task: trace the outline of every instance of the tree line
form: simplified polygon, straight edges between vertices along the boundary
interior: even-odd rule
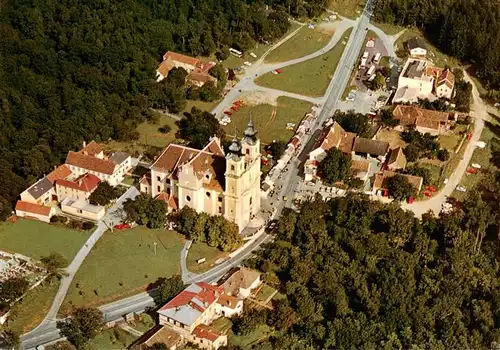
[[[325,0],[311,0],[299,3],[287,0],[274,0],[269,8],[262,2],[239,0],[104,0],[100,1],[66,0],[19,1],[11,0],[0,7],[0,168],[0,219],[7,217],[20,192],[30,183],[51,171],[54,165],[61,163],[69,150],[78,150],[83,140],[131,140],[139,138],[135,126],[151,117],[150,107],[167,108],[175,105],[184,92],[180,88],[168,89],[165,82],[155,83],[155,70],[163,54],[169,49],[192,55],[210,55],[234,47],[246,50],[258,42],[272,41],[281,36],[289,29],[289,16],[319,14]],[[210,99],[211,90],[207,88],[204,97]],[[212,74],[220,74],[218,67]]]
[[[284,213],[273,233],[277,236],[247,264],[266,273],[265,278],[271,280],[279,279],[278,289],[286,296],[286,300],[274,305],[277,311],[248,312],[234,323],[233,332],[244,334],[260,324],[266,324],[276,331],[258,347],[275,349],[314,348],[357,349],[364,348],[413,348],[454,349],[489,348],[500,341],[500,299],[498,215],[491,204],[476,192],[464,202],[463,208],[437,218],[426,213],[421,221],[395,204],[384,204],[360,195],[351,195],[326,202],[316,199],[302,205],[300,212],[289,211]]]
[[[420,0],[380,0],[376,2],[373,16],[376,21],[405,26],[415,26],[424,30],[427,37],[438,47],[446,53],[451,55],[462,61],[470,61],[476,69],[477,76],[483,80],[490,89],[500,89],[500,42],[497,35],[500,31],[500,3],[496,0],[481,0],[475,1],[453,0],[432,1]]]

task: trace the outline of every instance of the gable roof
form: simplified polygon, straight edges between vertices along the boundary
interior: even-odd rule
[[[388,161],[388,165],[394,167],[392,168],[400,169],[404,169],[407,163],[407,161],[403,151],[402,147],[399,147],[392,150],[391,151],[390,156]]]
[[[49,191],[53,188],[53,184],[52,183],[48,178],[49,177],[45,176],[27,189],[26,191],[35,199],[37,199]]]
[[[449,113],[445,112],[436,111],[432,110],[422,109],[412,105],[397,105],[393,112],[394,119],[399,120],[400,125],[405,126],[416,126],[429,128],[438,130],[441,124],[446,123],[449,119]]]
[[[217,79],[214,77],[213,77],[206,72],[200,72],[192,71],[186,78],[187,80],[192,81],[197,81],[202,83],[206,83],[210,81],[215,82]]]
[[[92,141],[85,146],[80,150],[80,152],[87,155],[94,156],[102,152],[103,151],[100,145],[96,142],[92,140]]]
[[[401,175],[407,178],[409,183],[418,191],[420,190],[423,183],[423,179],[422,177],[405,174],[398,173],[391,171],[385,170],[381,173],[376,174],[373,185],[373,189],[375,190],[387,187],[386,180],[396,175]]]
[[[414,38],[410,38],[407,42],[407,47],[411,50],[417,48],[427,49],[425,42],[419,37],[412,37]]]
[[[127,153],[123,152],[116,152],[110,155],[109,160],[113,162],[117,165],[119,165],[121,164],[131,156]]]
[[[69,151],[66,160],[66,164],[76,166],[87,170],[105,174],[112,175],[114,171],[115,167],[115,163],[110,160],[97,158],[89,155],[84,154],[80,152],[75,152]]]
[[[135,342],[134,342],[130,348],[134,349],[134,344],[140,345],[140,349],[148,349],[154,344],[159,343],[167,345],[168,349],[172,348],[178,345],[183,340],[180,334],[169,327],[161,326],[156,326],[148,331]]]
[[[21,211],[38,215],[46,216],[50,216],[51,210],[52,208],[50,207],[18,200],[16,204],[15,210],[17,211]]]
[[[217,282],[219,286],[223,288],[225,293],[233,295],[238,295],[240,288],[244,289],[248,289],[256,280],[260,278],[260,272],[250,269],[243,267],[238,267],[232,269],[227,273]]]
[[[53,184],[56,180],[60,179],[64,179],[71,175],[72,173],[70,169],[64,164],[59,166],[46,176]]]
[[[340,125],[340,124],[335,121],[333,125],[331,127],[328,133],[324,139],[320,146],[323,150],[327,151],[334,147],[336,148],[339,147],[340,143],[346,132],[345,131]]]
[[[200,60],[189,56],[171,51],[169,51],[164,54],[163,59],[164,61],[169,59],[173,61],[179,62],[185,64],[196,66],[199,64]]]
[[[455,77],[453,73],[448,69],[446,70],[444,70],[437,80],[436,82],[436,86],[446,85],[448,88],[453,89],[455,80]]]
[[[166,77],[171,69],[175,66],[174,65],[171,60],[165,60],[161,62],[157,69],[158,73],[159,73],[164,77]]]
[[[169,195],[164,192],[160,192],[155,198],[157,200],[163,201],[165,204],[167,208],[172,208],[173,210],[177,210],[178,208],[178,202],[177,198],[173,195]]]
[[[56,186],[66,187],[85,192],[93,192],[97,188],[101,181],[98,177],[92,174],[86,173],[71,181],[63,179],[59,179],[55,181]]]
[[[202,339],[206,339],[210,341],[211,342],[215,342],[218,338],[222,336],[222,333],[215,329],[211,327],[204,324],[200,324],[193,330],[193,334],[197,337]]]
[[[224,153],[219,143],[217,138],[213,138],[202,150],[199,150],[184,146],[175,144],[169,144],[152,165],[151,169],[172,175],[176,179],[178,179],[178,171],[181,166],[189,164],[192,166],[194,171],[200,179],[209,173],[210,181],[202,183],[204,187],[216,190],[220,192],[224,190],[225,182],[225,177],[226,161],[224,157]]]
[[[357,137],[354,141],[353,149],[355,153],[360,153],[381,156],[386,155],[389,148],[389,143],[384,141],[368,139],[366,138]]]
[[[190,285],[166,304],[159,309],[158,313],[166,317],[168,317],[185,325],[190,326],[198,320],[198,319],[209,306],[216,302],[219,296],[223,294],[223,289],[217,286],[213,286],[203,282],[199,282]]]

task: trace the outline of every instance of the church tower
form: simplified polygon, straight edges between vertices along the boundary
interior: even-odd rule
[[[249,221],[253,219],[260,209],[260,178],[261,174],[260,167],[261,163],[260,154],[260,141],[257,136],[251,119],[248,125],[244,132],[244,136],[240,145],[237,138],[234,139],[226,156],[225,193],[225,218],[236,223],[241,231],[245,228]]]

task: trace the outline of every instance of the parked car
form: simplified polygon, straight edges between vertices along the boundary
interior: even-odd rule
[[[130,229],[132,227],[131,224],[123,223],[119,224],[118,224],[113,227],[118,230],[123,230]]]

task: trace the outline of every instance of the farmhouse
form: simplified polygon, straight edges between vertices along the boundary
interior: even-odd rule
[[[454,120],[454,115],[449,113],[419,108],[415,106],[397,105],[393,112],[394,119],[398,120],[400,129],[406,127],[415,127],[418,132],[425,133],[429,133],[433,135],[437,135],[445,132]]]
[[[186,81],[189,85],[193,85],[197,87],[201,87],[208,82],[213,82],[216,86],[217,82],[217,79],[209,74],[209,70],[216,64],[212,62],[204,62],[198,59],[178,53],[169,51],[163,55],[163,60],[157,69],[157,73],[156,78],[158,83],[159,82],[166,78],[171,69],[176,68],[183,68],[188,74],[186,77]]]
[[[448,69],[442,72],[442,74],[438,78],[435,83],[435,93],[437,97],[451,99],[454,87],[455,79],[454,74]]]

